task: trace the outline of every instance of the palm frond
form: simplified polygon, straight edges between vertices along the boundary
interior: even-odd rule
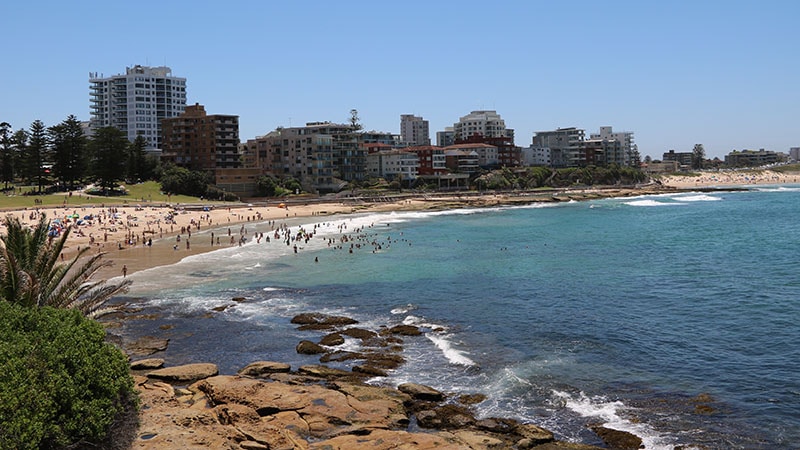
[[[67,228],[58,239],[52,239],[48,236],[49,224],[44,214],[33,229],[25,228],[20,220],[10,215],[6,218],[6,235],[0,237],[0,293],[6,300],[29,306],[48,306],[79,309],[84,315],[95,317],[113,311],[115,307],[102,307],[110,298],[125,292],[131,283],[130,279],[120,283],[105,285],[106,281],[90,281],[91,277],[99,270],[112,263],[102,260],[103,252],[86,257],[89,247],[79,249],[76,255],[67,263],[58,263],[71,228]]]

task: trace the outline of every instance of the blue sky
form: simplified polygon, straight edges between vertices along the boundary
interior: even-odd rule
[[[241,140],[264,134],[280,126],[299,126],[311,121],[347,122],[350,109],[357,108],[365,129],[399,133],[400,114],[419,114],[429,121],[432,135],[475,109],[495,109],[516,132],[516,145],[529,146],[534,131],[576,126],[591,133],[608,124],[618,131],[633,131],[641,153],[659,159],[666,150],[690,151],[695,143],[703,143],[708,157],[723,156],[733,149],[765,149],[788,152],[789,147],[800,146],[800,36],[797,31],[800,5],[797,1],[568,1],[306,1],[144,1],[130,2],[59,1],[7,2],[0,16],[0,41],[3,49],[0,76],[0,118],[19,130],[38,118],[50,126],[73,114],[85,121],[89,116],[88,72],[115,75],[136,64],[171,67],[173,75],[187,78],[187,102],[204,104],[208,113],[239,114]]]

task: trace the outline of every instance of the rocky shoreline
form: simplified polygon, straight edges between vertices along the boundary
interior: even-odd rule
[[[597,425],[590,427],[608,447],[570,443],[556,440],[552,432],[538,426],[504,418],[476,418],[471,407],[485,400],[484,394],[459,395],[444,393],[424,385],[405,383],[395,388],[368,383],[403,363],[403,340],[421,334],[417,327],[402,325],[371,330],[358,327],[352,318],[309,313],[296,316],[291,321],[299,328],[322,336],[316,341],[304,340],[297,344],[297,353],[320,355],[320,363],[332,363],[338,366],[304,365],[294,370],[287,364],[269,361],[252,362],[234,375],[220,375],[214,363],[200,363],[165,368],[163,359],[153,357],[168,346],[167,340],[149,336],[129,343],[116,336],[116,340],[132,358],[131,369],[141,401],[137,432],[128,438],[132,449],[186,448],[343,450],[360,448],[381,449],[562,449],[583,450],[604,448],[635,449],[642,447],[641,439],[629,433]],[[352,352],[336,349],[345,342],[345,337],[360,340],[360,351]]]

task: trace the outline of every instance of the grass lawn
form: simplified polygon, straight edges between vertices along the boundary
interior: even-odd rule
[[[60,206],[65,205],[73,206],[106,204],[111,205],[135,205],[140,204],[144,206],[149,203],[160,204],[169,203],[173,204],[182,203],[197,203],[219,204],[218,200],[213,202],[189,196],[177,195],[168,196],[160,191],[160,184],[154,181],[149,181],[132,185],[123,185],[127,192],[123,195],[101,196],[91,196],[75,193],[71,197],[66,193],[60,193],[41,195],[18,195],[16,190],[14,195],[0,195],[0,209],[13,209]],[[29,192],[36,189],[30,186],[22,186],[22,192]],[[42,201],[36,205],[35,200]]]

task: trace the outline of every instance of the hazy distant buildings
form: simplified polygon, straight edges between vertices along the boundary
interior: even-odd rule
[[[638,150],[633,137],[634,133],[629,131],[615,132],[614,133],[611,126],[602,126],[599,133],[590,135],[590,140],[595,141],[599,141],[599,146],[602,150],[602,155],[601,160],[597,163],[610,164],[616,164],[622,166],[630,166],[634,159],[634,155]]]
[[[161,148],[161,120],[179,116],[186,108],[186,79],[172,76],[170,67],[152,67],[137,65],[126,69],[126,73],[107,77],[100,76],[95,72],[89,74],[90,92],[90,127],[94,129],[111,126],[123,131],[131,142],[140,135],[146,139],[148,149]]]
[[[239,128],[238,115],[207,115],[204,106],[197,104],[186,107],[184,113],[177,117],[162,119],[162,161],[170,162],[189,169],[213,172],[218,169],[238,168],[242,165],[238,149],[239,143]]]
[[[500,165],[499,150],[497,146],[481,143],[470,143],[468,144],[457,144],[450,146],[444,148],[445,152],[452,150],[458,150],[473,153],[477,156],[477,165],[482,168],[490,169],[495,168]]]
[[[399,180],[405,182],[409,182],[416,179],[418,175],[419,162],[419,158],[416,153],[404,150],[390,150],[375,152],[367,155],[367,169],[370,176],[383,178],[387,180]]]
[[[453,127],[447,127],[442,131],[438,131],[436,134],[436,145],[440,147],[444,147],[456,144],[455,143],[455,132]]]
[[[532,139],[532,148],[545,147],[550,149],[551,167],[578,167],[586,164],[586,156],[583,147],[585,135],[585,130],[574,127],[561,128],[551,131],[537,131]]]
[[[513,129],[507,129],[504,121],[496,111],[492,110],[480,110],[478,111],[473,111],[469,114],[460,118],[458,122],[454,124],[453,128],[456,142],[461,141],[465,141],[474,136],[480,136],[490,138],[511,138],[513,143],[514,133]]]
[[[730,167],[738,167],[759,166],[777,163],[782,160],[777,152],[761,149],[757,151],[751,150],[744,150],[740,151],[734,150],[725,156],[725,164]]]
[[[678,164],[678,168],[687,169],[691,168],[693,164],[693,159],[694,157],[693,152],[677,152],[671,149],[667,152],[663,153],[662,157],[662,161],[666,162],[673,161]]]
[[[408,146],[425,146],[431,143],[430,138],[429,123],[421,117],[415,116],[411,114],[403,114],[401,117],[400,130],[401,142]]]
[[[522,166],[550,166],[552,165],[550,148],[546,147],[541,147],[529,146],[521,149],[522,161]]]

